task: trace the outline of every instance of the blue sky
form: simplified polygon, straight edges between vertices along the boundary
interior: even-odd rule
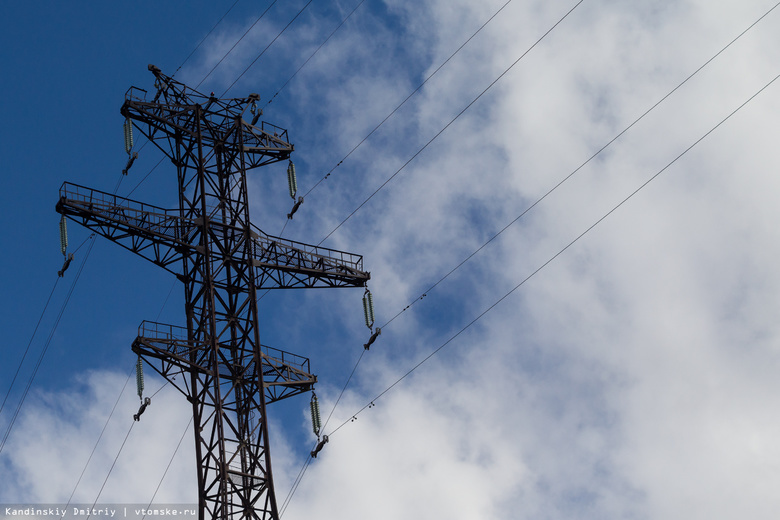
[[[284,518],[316,514],[349,518],[773,518],[778,508],[780,422],[772,412],[780,405],[777,254],[778,84],[774,82],[695,146],[685,151],[780,74],[780,11],[772,1],[512,1],[363,144],[349,152],[507,1],[365,1],[282,91],[278,91],[359,2],[313,2],[236,83],[236,79],[306,3],[298,0],[276,3],[199,88],[231,96],[259,92],[267,121],[289,129],[301,192],[306,192],[350,153],[308,196],[283,236],[313,244],[321,241],[391,176],[398,174],[323,243],[365,256],[380,325],[393,320],[361,362],[328,427],[332,440],[308,470]],[[125,163],[119,108],[130,85],[152,90],[149,62],[193,86],[197,85],[271,2],[240,1],[177,73],[177,69],[233,2],[179,2],[3,4],[0,154],[3,159],[3,322],[7,340],[0,352],[0,389],[4,396],[62,265],[55,205],[63,180],[113,192]],[[135,359],[129,347],[144,319],[183,324],[182,291],[171,275],[106,240],[97,238],[0,459],[0,502],[67,502],[119,394],[120,402],[73,497],[76,502],[93,503],[126,434],[138,404],[133,381],[121,392]],[[324,414],[328,416],[369,335],[363,323],[360,290],[272,291],[260,301],[262,342],[310,357]],[[99,500],[149,502],[189,420],[187,403],[172,388],[164,388],[132,431]],[[271,438],[277,493],[282,502],[311,447],[306,396],[273,406]],[[291,206],[283,163],[249,173],[252,221],[270,235],[281,232]],[[159,152],[146,145],[117,193],[162,206],[175,206],[175,171]],[[89,246],[85,244],[56,290],[0,419],[3,434]],[[169,502],[195,501],[192,433],[187,433],[155,500]],[[768,11],[768,15],[580,170],[580,166]],[[351,422],[357,412],[523,281],[522,285]],[[430,292],[433,285],[576,169],[575,174]],[[557,257],[564,248],[659,172],[658,176]],[[70,222],[71,251],[90,235]],[[510,69],[511,65],[576,4],[576,9]],[[147,394],[163,384],[149,376]]]

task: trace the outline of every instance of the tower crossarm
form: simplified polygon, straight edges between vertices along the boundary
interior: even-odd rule
[[[192,142],[199,138],[206,145],[241,152],[245,161],[244,168],[249,169],[288,159],[294,148],[289,139],[286,130],[270,123],[251,118],[254,124],[247,122],[244,117],[248,109],[258,112],[257,103],[260,95],[252,94],[244,98],[217,98],[213,94],[207,95],[185,85],[164,74],[155,65],[149,65],[149,69],[155,76],[155,93],[152,100],[147,100],[147,91],[133,86],[127,91],[121,112],[125,117],[134,121],[134,126],[175,162],[187,162],[187,155],[197,153],[194,148],[189,149],[184,156],[177,155],[174,144],[177,139],[187,138]]]
[[[187,338],[187,328],[148,321],[144,321],[139,327],[138,335],[132,345],[132,350],[145,358],[156,371],[171,382],[186,396],[191,397],[186,376],[178,379],[175,376],[186,372],[193,371],[206,376],[214,376],[210,364],[208,344],[193,345]],[[261,344],[263,385],[266,396],[266,405],[309,391],[316,382],[318,377],[310,373],[310,362],[308,358]],[[220,377],[226,381],[238,379],[236,367],[226,363],[220,363]],[[240,370],[240,374],[256,374],[254,363],[250,362],[246,367]],[[231,350],[230,345],[220,344],[220,350],[227,352]]]
[[[362,256],[333,249],[320,247],[267,235],[255,227],[251,243],[252,250],[250,254],[252,262],[256,269],[256,279],[258,288],[266,289],[283,288],[346,287],[364,287],[370,278],[370,273],[364,271]]]
[[[71,183],[64,183],[60,189],[60,197],[56,208],[58,212],[175,274],[174,265],[182,259],[182,254],[196,252],[200,238],[201,221],[181,218],[176,210],[169,210]],[[256,287],[263,288],[363,287],[370,278],[370,273],[364,271],[362,256],[271,236],[253,226],[251,239],[248,243],[250,259],[255,270]],[[241,231],[220,222],[211,222],[211,232],[216,235]]]
[[[186,328],[154,322],[145,321],[139,326],[138,335],[132,345],[133,352],[142,356],[159,373],[189,398],[190,391],[187,377],[175,378],[180,374],[192,371],[203,374],[211,375],[207,357],[207,346],[202,344],[193,345],[188,339]]]
[[[317,381],[316,375],[310,374],[309,359],[284,351],[263,345],[261,349],[263,353],[263,379],[266,396],[266,403],[271,403],[309,391]]]
[[[241,125],[244,158],[247,162],[246,167],[249,169],[280,161],[287,160],[294,149],[294,145],[288,142],[287,130],[261,120],[256,126],[242,120]]]
[[[104,192],[65,182],[60,189],[60,197],[55,209],[60,213],[103,236],[175,274],[173,265],[180,262],[184,252],[193,250],[192,244],[197,240],[199,229],[194,222],[181,218],[176,211],[169,210],[124,198]]]

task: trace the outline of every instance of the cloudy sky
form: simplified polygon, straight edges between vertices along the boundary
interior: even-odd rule
[[[126,178],[120,107],[130,85],[152,90],[149,62],[200,90],[234,97],[259,92],[266,120],[289,130],[301,193],[311,191],[283,236],[364,255],[382,335],[361,359],[367,336],[358,289],[271,292],[260,300],[262,343],[307,356],[319,378],[317,391],[331,441],[306,470],[283,518],[585,518],[690,519],[775,518],[780,506],[780,377],[780,292],[778,208],[780,81],[780,11],[773,0],[480,0],[285,2],[262,1],[172,2],[5,3],[0,10],[2,204],[5,210],[2,263],[4,348],[0,349],[0,440],[0,503],[193,502],[197,499],[189,403],[148,373],[146,395],[159,391],[140,423],[131,420],[138,406],[130,347],[142,319],[184,324],[183,291],[171,275],[110,242],[69,225],[74,262],[62,280],[55,202],[63,180],[111,192],[167,207],[176,206],[175,172],[160,152],[147,145]],[[277,497],[283,504],[315,440],[308,421],[308,395],[275,404],[269,412]],[[269,234],[280,234],[291,206],[283,163],[249,173],[252,221]],[[357,360],[361,361],[335,410],[334,405]]]

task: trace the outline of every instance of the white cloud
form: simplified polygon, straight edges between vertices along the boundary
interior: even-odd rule
[[[157,394],[139,421],[134,423],[132,415],[137,412],[139,404],[134,391],[134,375],[117,403],[128,376],[109,372],[88,372],[76,378],[72,387],[58,393],[38,392],[28,398],[4,450],[3,472],[16,478],[6,480],[0,494],[0,501],[5,503],[38,504],[65,504],[72,495],[72,504],[93,504],[105,482],[99,503],[146,503],[151,500],[189,419],[187,402],[170,387]],[[177,454],[156,498],[156,503],[196,503],[194,460],[185,453],[192,450],[192,436],[190,431],[183,442],[185,454]],[[158,389],[162,384],[152,377],[146,382]],[[132,429],[124,447],[121,446],[132,424]],[[115,404],[117,409],[109,422],[108,417]],[[116,457],[116,465],[107,479],[108,472]],[[106,430],[99,442],[100,431],[106,426]]]
[[[774,518],[779,503],[772,483],[780,476],[777,421],[778,307],[776,180],[777,88],[775,84],[435,356],[350,422],[349,418],[658,171],[777,74],[775,40],[780,12],[774,13],[470,261],[394,321],[365,356],[326,433],[346,421],[308,470],[284,518],[318,515],[346,518]],[[680,2],[587,1],[330,238],[326,245],[365,254],[381,325],[578,166],[772,6],[763,2]],[[302,190],[318,180],[502,3],[452,0],[422,5],[390,2],[387,26],[372,12],[359,11],[288,88],[293,102],[272,105],[294,122]],[[574,2],[513,3],[309,197],[284,236],[316,242],[355,208],[553,24]],[[8,463],[23,477],[7,494],[38,500],[70,492],[61,471],[92,448],[97,410],[105,411],[122,377],[95,374],[86,382],[92,391],[49,396],[32,406],[18,427],[23,433]],[[151,483],[131,467],[148,464],[159,475],[187,418],[188,408],[162,392],[125,447],[134,464],[120,461],[105,496],[149,495]],[[301,332],[325,322],[344,336],[343,344],[316,351],[316,356],[349,358],[366,338],[355,294],[340,293],[329,300],[275,300],[281,307],[316,301],[288,336],[320,346],[319,340]],[[306,453],[293,440],[303,431],[280,421],[271,432],[280,504]],[[288,200],[274,203],[272,193],[286,197],[282,178],[256,177],[251,185],[255,217],[281,224]],[[181,498],[192,491],[192,459],[176,473],[167,496]],[[119,424],[98,454],[104,468],[127,430]],[[322,380],[318,389],[328,412],[342,381]],[[327,35],[334,19],[310,19],[302,26],[311,33]],[[88,501],[104,477],[87,473],[83,498]],[[167,398],[178,415],[163,425],[157,412]],[[277,51],[288,58],[301,51],[288,44]],[[50,461],[51,473],[36,467],[40,460]],[[302,39],[309,54],[318,39]],[[166,434],[137,435],[158,428]]]

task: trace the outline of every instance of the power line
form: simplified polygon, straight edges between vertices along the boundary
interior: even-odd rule
[[[91,510],[94,510],[94,507],[97,503],[108,480],[115,466],[129,436],[132,429],[135,424],[136,420],[134,420],[131,424],[127,434],[118,451],[100,489],[92,506]],[[132,375],[132,371],[127,379],[120,395],[117,399],[117,401],[114,406],[115,409],[127,385],[127,383]],[[178,449],[178,445],[176,450],[169,463],[164,473],[163,478],[164,478],[172,461],[173,457]],[[163,384],[151,397],[156,396],[167,384]],[[112,408],[112,411],[108,419],[104,428],[108,425],[108,421],[110,421],[111,415],[113,415],[114,410]],[[91,513],[87,516],[87,520],[90,517]],[[159,491],[159,484],[157,488]],[[179,443],[180,445],[181,441],[180,439]],[[96,449],[97,445],[96,443],[95,447]],[[162,481],[161,479],[160,483],[161,485]],[[155,497],[157,492],[155,491]],[[190,422],[193,420],[191,418]],[[91,460],[92,455],[90,455]],[[84,469],[86,470],[86,465]],[[79,481],[82,479],[80,477]],[[153,496],[152,500],[155,498]],[[75,487],[74,492],[75,494]],[[101,435],[102,438],[102,432]],[[94,454],[94,448],[93,451]],[[83,477],[83,471],[82,474]],[[69,501],[70,504],[70,498]]]
[[[778,2],[699,67],[615,136],[570,173],[562,179],[499,231],[490,238],[442,277],[413,300],[380,328],[384,328],[413,305],[422,299],[437,286],[462,266],[505,231],[572,177],[646,116],[702,70],[780,5]]]
[[[331,38],[358,9],[366,0],[361,0],[353,9],[338,25],[318,47],[304,62],[282,86],[278,89],[264,106],[263,108],[267,107],[278,95],[297,75],[309,62],[322,48]]]
[[[314,457],[308,456],[304,462],[300,470],[298,475],[295,480],[285,500],[280,508],[279,516],[282,517],[290,503],[293,496],[297,490],[299,485],[302,480],[305,473],[313,458]]]
[[[0,453],[1,453],[19,414],[21,408],[24,402],[45,355],[50,345],[52,339],[66,308],[72,294],[78,281],[95,242],[93,239],[78,270],[73,282],[56,319],[42,351],[39,357],[12,418],[7,428],[0,446]],[[95,238],[93,233],[90,238]]]
[[[93,233],[86,239],[74,250],[72,254],[76,253],[85,245],[87,241],[92,240],[89,246],[68,293],[54,324],[47,340],[30,377],[10,423],[0,444],[0,454],[8,438],[35,377],[45,355],[62,316],[78,281],[95,242],[94,240],[95,234]],[[123,174],[113,190],[115,195],[120,185]],[[29,343],[22,360],[23,361],[30,347]],[[51,293],[44,309],[44,313],[51,298]],[[16,379],[15,374],[11,387]],[[21,361],[17,373],[21,367]],[[3,406],[6,403],[4,398]],[[54,287],[56,288],[58,279]],[[39,323],[43,316],[42,313]],[[38,327],[36,324],[36,332]],[[33,338],[30,341],[31,344]]]
[[[96,505],[113,470],[134,426],[136,421],[133,421],[130,426],[130,427],[108,472],[94,502],[86,519],[87,520],[91,517],[91,514],[94,510]]]
[[[356,145],[319,181],[306,192],[304,198],[307,196],[340,165],[380,127],[391,117],[415,94],[458,53],[489,23],[513,0],[508,0],[491,16],[444,61],[430,74],[393,110],[377,125]],[[363,357],[365,350],[363,350],[351,372],[334,405],[323,427],[326,426],[339,403],[355,372]],[[351,16],[355,11],[363,2],[361,1],[347,17]],[[283,234],[288,221],[286,221],[279,236]],[[270,291],[266,291],[258,300],[263,298]],[[338,28],[328,37],[328,40]],[[345,19],[339,26],[343,25]]]
[[[117,407],[135,370],[135,363],[127,377],[125,383],[116,400],[99,436],[88,458],[76,483],[65,507],[65,510],[69,506],[86,471],[98,446]],[[166,469],[154,495],[152,498],[153,501],[165,476],[176,453],[178,451],[181,439]],[[115,464],[124,446],[124,441],[114,460],[114,464]],[[167,384],[163,384],[151,397],[156,396]],[[98,501],[103,488],[102,487],[94,503]],[[108,478],[108,474],[103,484],[104,487]],[[109,473],[109,476],[113,467],[113,463]],[[190,418],[190,423],[188,423],[187,428],[192,421]],[[126,436],[125,440],[127,440]]]
[[[331,438],[334,434],[368,408],[373,407],[374,403],[400,383],[426,362],[432,358],[443,349],[527,282],[617,210],[686,154],[770,86],[780,78],[779,74],[770,81],[684,150],[595,222],[507,292],[444,342],[361,408],[331,432],[327,437]],[[285,502],[283,510],[287,507],[299,485],[311,460],[307,458]]]
[[[238,2],[240,0],[236,0],[226,12],[200,41],[196,46],[179,66],[171,77],[175,77],[176,73],[178,73],[184,65],[200,47],[216,28],[223,20],[232,10]]]
[[[280,517],[283,515],[304,475],[313,457],[308,456],[304,462],[291,488],[280,509]],[[329,414],[322,428],[324,430],[338,405],[361,361],[366,351],[367,350],[363,349],[340,393]]]
[[[66,510],[70,504],[93,456],[103,436],[125,390],[132,376],[134,368],[132,369],[127,378],[124,385],[117,398],[108,417],[100,434],[76,483],[64,509]]]
[[[585,0],[580,0],[560,19],[486,88],[419,150],[345,219],[324,238],[320,241],[318,245],[322,244],[332,234],[402,170],[469,108],[512,68],[581,4]],[[404,104],[435,74],[448,62],[512,1],[509,0],[500,8],[448,58],[431,74],[397,107],[340,161],[331,171],[332,172]],[[300,483],[312,458],[307,458],[282,507],[281,512],[285,511]],[[326,422],[328,422],[353,376],[363,356],[363,351],[340,394]],[[305,197],[331,174],[329,172],[306,193]],[[373,405],[373,401],[368,406]],[[338,430],[340,426],[334,432]]]
[[[389,119],[435,75],[457,54],[489,23],[513,0],[508,0],[463,43],[444,61],[430,74],[398,105],[377,125],[313,186],[302,196],[305,198],[326,179],[355,151]]]
[[[55,283],[49,295],[36,325],[20,362],[13,377],[0,408],[0,413],[1,413],[5,405],[14,385],[28,353],[36,334],[60,279],[62,277],[58,276],[55,281]],[[90,238],[87,238],[74,250],[72,254],[78,252],[81,248]]]
[[[268,6],[254,22],[222,57],[212,68],[201,80],[196,86],[195,89],[199,88],[200,86],[214,71],[245,37],[265,15],[278,0],[273,0]]]
[[[532,50],[575,10],[585,0],[580,0],[524,52],[507,68],[494,80],[475,98],[469,103],[453,118],[394,173],[387,179],[367,198],[316,245],[320,245],[345,223],[385,186],[394,178],[410,163],[477,101],[502,78],[524,57]]]
[[[664,172],[749,103],[776,81],[780,76],[779,74],[770,81],[689,146],[616,205],[545,262],[477,316],[418,363],[363,407],[350,417],[355,417],[398,384],[464,332],[553,261],[567,250],[608,217]],[[330,433],[330,437],[352,419],[343,423]]]
[[[157,495],[161,486],[180,447],[182,442],[188,431],[191,424],[192,424],[193,418],[191,417],[184,430],[164,472],[147,507],[146,510],[149,510]],[[146,513],[145,513],[141,520],[146,519]]]
[[[244,75],[280,36],[285,32],[312,2],[314,0],[309,0],[298,12],[292,19],[255,58],[222,94],[223,97]]]
[[[4,407],[19,374],[21,368],[24,362],[43,318],[60,279],[60,277],[58,276],[43,309],[26,348],[10,384],[2,403],[0,406],[0,412],[1,414]]]
[[[323,431],[327,424],[329,423],[330,419],[339,403],[354,374],[364,355],[367,349],[363,349],[349,376],[340,393],[328,417],[322,427]]]

